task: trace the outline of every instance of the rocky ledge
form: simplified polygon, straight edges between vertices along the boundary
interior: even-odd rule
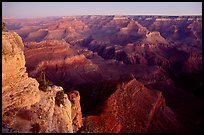
[[[36,79],[29,77],[26,71],[24,52],[23,54],[24,46],[22,40],[19,35],[14,32],[2,32],[2,125],[8,125],[10,128],[19,132],[32,133],[48,133],[52,132],[63,133],[68,133],[77,132],[82,125],[82,116],[80,104],[80,96],[77,91],[73,91],[65,94],[63,88],[58,86],[53,85],[46,88],[46,91],[39,90],[39,84]],[[59,94],[61,99],[62,104],[57,104],[57,100],[59,100]]]

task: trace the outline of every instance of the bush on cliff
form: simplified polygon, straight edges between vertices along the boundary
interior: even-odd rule
[[[37,78],[37,80],[39,84],[39,90],[46,91],[48,86],[51,84],[52,84],[52,82],[46,78],[45,73],[44,74],[43,70]]]

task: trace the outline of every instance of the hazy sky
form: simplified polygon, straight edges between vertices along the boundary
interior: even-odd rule
[[[20,18],[35,17],[58,16],[81,15],[136,15],[202,15],[202,2],[2,2],[2,15],[5,17],[15,17]]]

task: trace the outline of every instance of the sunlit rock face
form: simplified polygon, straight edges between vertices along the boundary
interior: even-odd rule
[[[56,105],[56,95],[58,91],[63,91],[63,87],[55,86],[48,87],[46,92],[40,91],[38,87],[39,83],[34,78],[28,77],[25,66],[24,47],[22,40],[18,34],[14,33],[6,32],[2,32],[2,115],[3,125],[8,125],[13,129],[18,132],[35,133],[51,133],[49,132],[69,133],[76,132],[80,128],[82,124],[81,119],[82,116],[80,106],[80,96],[78,92],[76,98],[78,99],[72,98],[72,104],[70,101],[67,94],[64,94],[63,97],[64,104],[60,106]],[[7,132],[7,130],[4,131]]]
[[[23,51],[24,47],[23,43],[20,37],[15,33],[3,32],[2,35],[2,92],[3,96],[2,109],[4,111],[6,111],[6,109],[14,109],[14,107],[22,106],[20,107],[29,106],[38,101],[39,101],[38,88],[38,84],[36,80],[32,78],[28,78],[28,76],[26,72],[25,63],[25,59]],[[22,95],[20,94],[25,95],[21,98],[19,98],[18,95]],[[35,98],[31,99],[28,98],[32,96]],[[30,85],[33,87],[28,87]]]
[[[114,132],[121,133],[137,133],[158,132],[176,132],[182,129],[181,125],[179,123],[176,119],[176,116],[170,108],[166,106],[164,97],[163,97],[161,92],[149,90],[141,83],[134,79],[128,82],[120,84],[112,95],[107,100],[102,108],[102,113],[97,116],[88,116],[84,118],[85,128],[80,132],[95,132],[116,133]]]
[[[26,64],[27,68],[28,66],[29,76],[36,77],[37,77],[41,71],[45,72],[47,77],[54,82],[66,88],[67,88],[69,84],[75,85],[80,84],[82,84],[88,82],[93,82],[96,80],[101,78],[101,75],[100,70],[98,66],[88,59],[83,54],[79,54],[78,51],[74,50],[72,46],[65,41],[59,40],[46,40],[41,42],[37,43],[36,42],[26,43],[25,53],[27,62]]]

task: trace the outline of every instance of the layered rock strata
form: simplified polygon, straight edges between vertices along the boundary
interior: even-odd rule
[[[2,32],[2,115],[3,125],[8,125],[13,129],[19,132],[23,132],[30,133],[28,132],[41,133],[51,133],[49,132],[70,133],[75,132],[82,126],[82,122],[81,117],[82,117],[80,103],[80,96],[78,92],[75,98],[69,99],[69,97],[73,97],[72,93],[68,94],[63,94],[62,101],[63,99],[63,104],[57,105],[56,100],[57,92],[64,91],[62,87],[56,86],[54,85],[47,87],[46,92],[39,90],[39,83],[34,78],[30,78],[26,72],[25,61],[24,52],[23,54],[24,46],[22,40],[16,33],[12,32]]]

